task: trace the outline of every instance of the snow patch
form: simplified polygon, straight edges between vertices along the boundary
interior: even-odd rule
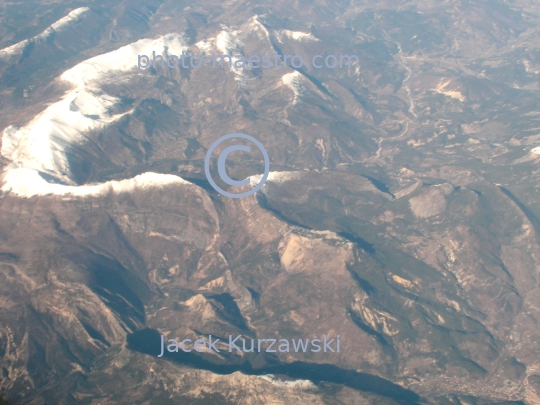
[[[287,171],[285,172],[270,172],[268,178],[268,180],[273,182],[276,183],[282,183],[293,180],[298,180],[302,178],[302,177],[305,173],[302,171]]]
[[[256,33],[262,32],[263,36],[262,37],[263,39],[270,40],[270,34],[269,32],[259,19],[259,16],[255,15],[257,16],[253,16],[248,26],[250,32],[258,32]]]
[[[117,98],[106,94],[99,89],[99,81],[106,78],[109,74],[133,70],[134,75],[138,53],[151,54],[151,50],[162,51],[172,47],[188,49],[182,44],[180,35],[172,34],[155,40],[147,39],[125,46],[115,51],[92,58],[77,65],[62,74],[61,78],[77,87],[37,116],[26,126],[22,128],[9,127],[3,132],[1,154],[12,161],[10,168],[30,168],[60,177],[69,184],[70,171],[65,150],[71,145],[80,144],[86,141],[85,132],[101,129],[117,120],[127,113],[113,115],[110,108],[121,101]]]
[[[117,98],[109,96],[98,91],[81,88],[70,92],[60,101],[51,105],[36,117],[27,126],[20,128],[10,126],[3,131],[1,154],[13,162],[7,168],[30,168],[63,178],[68,181],[71,174],[65,150],[71,145],[81,144],[87,140],[84,133],[93,130],[100,129],[122,117],[124,114],[111,115],[110,107],[121,101]]]
[[[111,112],[121,100],[102,91],[98,86],[107,79],[119,80],[119,73],[129,72],[137,75],[137,54],[152,55],[153,50],[158,54],[166,52],[171,48],[179,54],[188,47],[183,44],[182,37],[176,34],[171,34],[155,39],[144,39],[105,54],[94,57],[79,64],[63,73],[60,78],[76,86],[57,102],[49,106],[24,127],[9,126],[3,132],[0,153],[11,161],[3,177],[4,183],[1,189],[26,197],[49,194],[66,195],[96,195],[110,190],[119,191],[159,184],[186,181],[176,176],[149,174],[142,175],[130,180],[104,183],[100,185],[76,186],[73,180],[67,154],[71,146],[76,146],[87,142],[87,132],[101,129],[131,112],[115,114]],[[50,28],[56,30],[63,28],[89,8],[81,8],[77,13],[73,12],[68,17],[54,24]],[[62,184],[49,183],[40,173],[48,175],[59,180]]]
[[[540,147],[537,147],[533,148],[530,152],[534,154],[540,155]]]
[[[231,55],[235,51],[240,51],[242,44],[235,32],[230,32],[224,30],[219,33],[216,38],[216,45],[219,51],[224,55]]]
[[[215,41],[214,37],[209,39],[205,39],[198,42],[195,45],[201,52],[202,55],[213,55],[213,51],[215,48]]]
[[[108,53],[97,56],[80,63],[62,74],[61,79],[77,86],[82,86],[86,85],[90,82],[100,79],[104,79],[111,74],[131,71],[137,68],[138,55],[147,55],[151,61],[154,50],[158,56],[166,52],[170,54],[179,55],[184,51],[187,51],[189,47],[185,45],[183,36],[176,34],[169,34],[156,39],[143,39]]]
[[[304,172],[296,171],[291,171],[289,172],[269,172],[267,180],[268,181],[276,183],[283,183],[292,180],[302,179],[301,178]],[[254,186],[258,185],[262,178],[262,174],[258,174],[250,177],[250,185]]]
[[[231,32],[227,30],[222,30],[216,37],[204,39],[195,44],[200,49],[202,54],[209,55],[227,55],[231,56],[231,63],[228,58],[224,58],[223,64],[226,66],[232,65],[230,69],[234,76],[234,78],[238,83],[239,87],[244,88],[249,78],[245,71],[248,67],[238,68],[234,67],[234,63],[238,58],[234,57],[241,54],[241,49],[243,44],[237,36],[238,31]],[[219,58],[216,62],[216,66],[220,65],[221,61]],[[213,51],[217,48],[217,52]]]
[[[8,170],[3,177],[4,183],[1,190],[4,192],[9,192],[19,196],[29,198],[29,197],[47,195],[57,195],[78,197],[106,195],[112,193],[129,193],[136,189],[146,189],[152,187],[162,187],[170,185],[183,184],[193,184],[178,176],[166,174],[160,174],[151,172],[147,172],[130,179],[115,181],[109,181],[104,183],[92,185],[74,186],[50,183],[45,180],[36,170],[22,168]]]
[[[90,10],[88,7],[81,7],[72,11],[66,16],[54,23],[41,33],[34,37],[20,42],[0,50],[0,58],[4,58],[22,53],[25,47],[31,43],[40,43],[44,41],[55,32],[60,32],[71,26],[80,20],[83,14]]]
[[[289,381],[275,379],[274,375],[269,374],[258,377],[267,381],[276,386],[283,387],[300,390],[307,390],[318,389],[310,380],[287,380]]]
[[[72,11],[65,17],[59,20],[50,26],[44,33],[56,31],[56,32],[61,31],[69,26],[73,23],[79,21],[80,17],[91,9],[88,7],[81,7]]]
[[[293,104],[297,103],[298,97],[303,93],[303,88],[300,79],[301,74],[297,71],[293,71],[295,72],[288,73],[282,76],[282,83],[287,86],[293,90],[294,94]]]
[[[298,41],[318,41],[318,38],[317,38],[312,35],[313,34],[296,31],[284,30],[282,30],[278,33],[280,33],[280,37],[284,37],[292,39]]]

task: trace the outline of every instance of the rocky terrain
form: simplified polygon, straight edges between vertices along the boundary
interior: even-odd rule
[[[540,404],[540,288],[539,131],[540,5],[528,0],[368,1],[321,0],[288,2],[133,0],[62,1],[30,0],[0,4],[0,392],[15,403],[26,404]],[[228,133],[246,133],[261,141],[270,155],[271,172],[261,192],[241,200],[224,197],[212,189],[204,174],[204,158],[213,141]],[[261,68],[137,69],[137,55],[265,54],[332,55],[358,55],[360,65],[347,68]],[[161,337],[195,340],[210,335],[222,338],[239,334],[251,338],[297,338],[341,337],[341,352],[235,353],[179,353],[158,357]],[[234,153],[227,159],[230,177],[258,182],[264,169],[262,156]]]

